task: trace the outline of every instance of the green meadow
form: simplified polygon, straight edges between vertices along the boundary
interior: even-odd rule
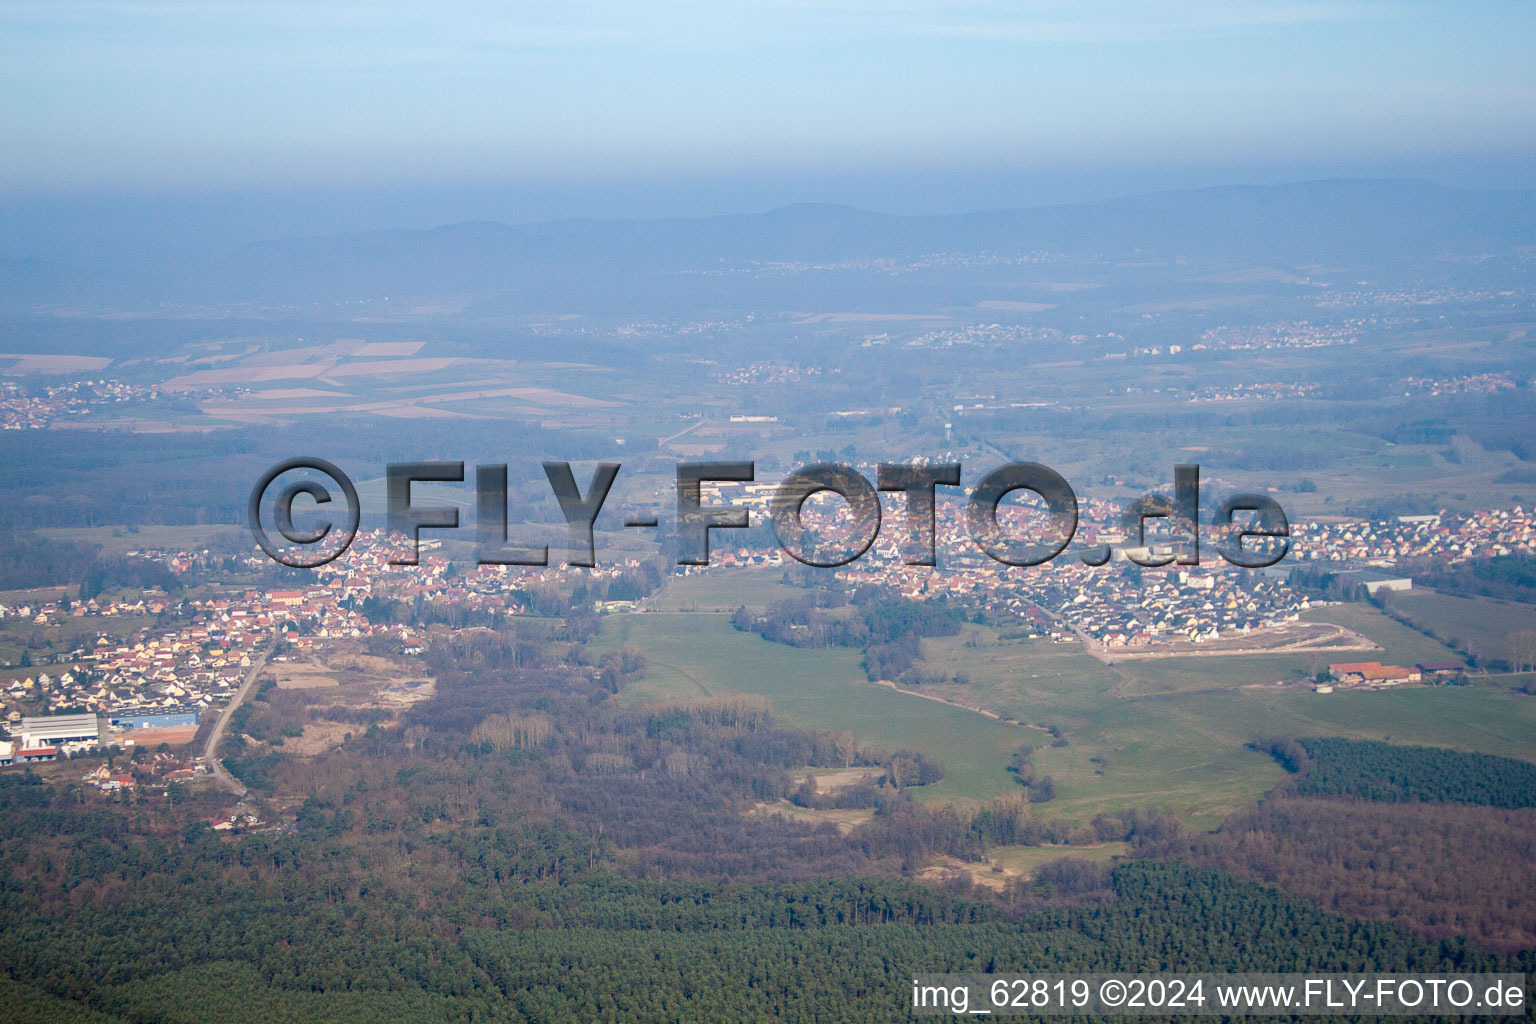
[[[704,573],[686,579],[686,585],[673,584],[648,601],[648,606],[659,611],[676,611],[731,612],[744,605],[751,609],[760,609],[774,602],[805,596],[805,591],[782,583],[783,568],[733,568],[727,571]]]
[[[861,652],[845,648],[810,650],[773,643],[732,628],[728,615],[717,613],[649,613],[607,616],[603,621],[603,643],[633,644],[648,658],[645,679],[624,692],[629,699],[682,701],[717,695],[760,694],[769,701],[775,717],[786,724],[814,730],[849,731],[865,742],[888,750],[917,749],[945,763],[946,778],[921,792],[925,799],[964,797],[985,798],[1017,789],[1005,768],[1012,753],[1032,732],[976,713],[953,708],[869,682],[861,666]]]
[[[119,526],[42,528],[35,532],[46,540],[100,545],[109,554],[121,554],[131,550],[152,549],[188,550],[212,543],[236,545],[234,551],[254,544],[244,526],[235,524],[140,525],[130,530]],[[76,587],[69,587],[70,592],[72,596]]]
[[[1178,658],[1104,665],[1074,644],[1004,640],[987,627],[967,627],[961,636],[924,641],[928,666],[968,677],[969,683],[930,685],[910,694],[867,681],[857,649],[797,649],[734,630],[724,612],[649,612],[604,617],[602,644],[633,644],[649,659],[644,680],[624,692],[631,700],[688,700],[710,695],[751,693],[766,697],[779,720],[798,727],[847,731],[884,749],[917,748],[946,764],[946,779],[923,792],[924,799],[979,798],[1020,791],[1005,766],[1019,744],[1031,744],[1038,772],[1054,778],[1058,796],[1040,812],[1080,821],[1096,813],[1136,807],[1165,807],[1198,828],[1213,828],[1228,814],[1250,805],[1285,777],[1272,759],[1245,746],[1261,734],[1336,735],[1445,746],[1536,760],[1536,698],[1492,688],[1410,687],[1394,691],[1317,693],[1298,681],[1318,670],[1317,655]],[[1408,664],[1454,657],[1440,644],[1363,606],[1338,606],[1313,613],[1366,634],[1385,648],[1380,654],[1323,655],[1322,661],[1369,658]],[[754,603],[748,581],[725,579],[689,595],[695,580],[675,584],[666,605]],[[1055,747],[1046,726],[1058,726],[1068,743]],[[971,708],[984,709],[1013,721],[1000,721]]]
[[[1536,630],[1536,606],[1479,597],[1470,598],[1419,590],[1392,595],[1393,607],[1458,647],[1487,658],[1502,659],[1509,657],[1509,634],[1523,630]]]

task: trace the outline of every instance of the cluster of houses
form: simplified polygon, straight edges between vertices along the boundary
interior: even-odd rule
[[[66,608],[55,602],[14,610],[41,627],[68,617],[77,618],[176,613],[175,625],[142,629],[125,636],[104,625],[94,638],[54,657],[66,665],[56,673],[42,672],[12,680],[4,689],[6,703],[50,709],[81,708],[94,712],[130,707],[210,706],[228,697],[278,624],[268,602],[256,591],[240,596],[173,602],[163,597],[127,602],[77,602]]]
[[[133,790],[140,785],[185,783],[208,773],[208,767],[202,762],[167,751],[159,751],[144,759],[130,762],[126,768],[117,768],[104,764],[81,776],[82,783],[96,788],[105,793]]]
[[[1059,626],[1042,632],[1059,640],[1079,636],[1107,647],[1136,647],[1173,641],[1203,643],[1297,620],[1311,605],[1308,598],[1284,582],[1285,568],[1259,574],[1206,560],[1199,566],[1137,571],[1122,556],[1169,554],[1184,550],[1175,543],[1128,549],[1119,520],[1123,510],[1111,502],[1084,500],[1077,537],[1084,545],[1108,544],[1121,547],[1116,560],[1104,567],[1086,567],[1069,555],[1024,571],[979,556],[958,502],[937,502],[934,532],[942,573],[907,567],[898,549],[903,529],[883,529],[868,555],[835,570],[845,584],[889,586],[911,600],[953,599],[973,607],[1030,618],[1031,609],[1046,608]],[[1292,523],[1291,559],[1337,563],[1358,568],[1365,589],[1407,589],[1412,580],[1379,570],[1403,559],[1430,557],[1446,561],[1536,551],[1536,522],[1518,505],[1509,509],[1399,517],[1385,521],[1347,520]],[[775,566],[783,561],[777,551],[753,551],[743,548],[712,551],[712,562],[722,566]],[[726,500],[765,512],[774,487],[767,483],[721,486]],[[1008,531],[1023,536],[1042,526],[1021,509],[1003,509]]]
[[[399,625],[369,622],[358,610],[362,602],[372,597],[406,603],[420,601],[453,609],[508,613],[528,611],[529,592],[542,586],[570,587],[574,574],[587,583],[610,583],[640,568],[642,561],[634,557],[590,568],[574,570],[552,558],[549,566],[468,565],[453,562],[440,554],[441,541],[424,537],[420,538],[418,565],[395,565],[389,560],[407,555],[403,542],[380,531],[360,532],[344,556],[313,571],[316,583],[300,592],[279,592],[271,595],[272,600],[315,624],[314,636],[356,636],[399,631]],[[266,556],[253,556],[253,565],[260,566]]]
[[[291,608],[277,595],[251,590],[242,594],[173,601],[163,595],[142,597],[133,602],[102,601],[52,602],[8,611],[42,627],[66,618],[102,618],[104,626],[91,638],[53,658],[63,664],[58,670],[14,678],[2,690],[8,724],[14,732],[23,710],[58,712],[68,709],[106,716],[136,712],[160,718],[160,727],[168,727],[177,713],[196,713],[229,700],[255,659],[279,630],[300,628]],[[111,621],[117,616],[170,613],[172,622],[128,632],[115,630]]]
[[[1211,386],[1202,387],[1194,391],[1189,400],[1193,403],[1257,400],[1301,399],[1315,396],[1321,389],[1321,385],[1315,382],[1266,382],[1258,383]]]
[[[37,625],[57,624],[62,618],[100,617],[153,615],[165,611],[167,606],[164,593],[147,592],[134,600],[102,600],[70,601],[67,597],[34,603],[24,602],[12,605],[0,604],[0,621],[11,620],[28,621]]]
[[[22,715],[68,711],[109,718],[131,708],[145,714],[196,713],[228,701],[263,648],[279,635],[300,650],[338,638],[392,637],[402,653],[421,653],[424,643],[399,623],[370,621],[364,611],[370,598],[503,613],[523,611],[538,585],[568,589],[574,571],[566,567],[461,566],[440,555],[438,543],[424,538],[419,566],[392,565],[403,552],[398,542],[377,531],[360,534],[345,556],[314,571],[302,589],[220,594],[176,601],[152,590],[130,600],[53,601],[0,608],[0,617],[44,627],[69,619],[100,618],[103,627],[73,649],[49,655],[50,669],[11,679],[0,692],[0,708],[12,733],[24,733],[6,756],[17,761],[55,755],[58,743],[94,742],[94,737],[26,737]],[[871,553],[834,571],[845,584],[888,586],[911,600],[951,599],[967,607],[1014,615],[1038,635],[1064,641],[1080,637],[1109,648],[1217,640],[1296,619],[1309,603],[1278,574],[1251,572],[1220,564],[1142,570],[1120,559],[1096,568],[1068,556],[1028,570],[1002,565],[977,552],[960,501],[940,501],[936,510],[936,536],[942,572],[906,566],[898,549],[906,530],[883,529]],[[1293,523],[1292,558],[1358,566],[1389,566],[1397,559],[1431,557],[1447,561],[1536,550],[1536,525],[1521,507],[1461,514],[1442,513],[1372,522],[1357,520]],[[1115,526],[1122,510],[1109,502],[1084,501],[1080,542],[1122,544],[1128,539]],[[777,566],[788,562],[777,549],[736,548],[717,543],[712,561],[725,571],[744,565]],[[637,558],[577,573],[587,583],[618,579],[641,566]],[[764,508],[773,487],[747,483],[727,500]],[[164,614],[163,624],[132,631],[111,629],[116,618]],[[205,553],[169,552],[164,559],[178,573],[197,565]],[[1388,674],[1337,680],[1352,685],[1386,685],[1411,679]],[[593,596],[597,611],[627,611],[632,603]],[[1029,530],[1023,521],[1006,524],[1010,533]],[[1181,550],[1154,546],[1143,553]]]
[[[1311,520],[1292,523],[1292,557],[1304,560],[1387,566],[1404,559],[1433,559],[1448,564],[1464,559],[1493,557],[1536,551],[1536,520],[1519,505],[1512,508],[1459,513],[1441,512],[1423,515],[1406,515],[1386,520]]]
[[[988,348],[1026,343],[1055,342],[1062,340],[1062,332],[1054,328],[1014,324],[987,323],[941,327],[924,333],[906,342],[904,347],[938,349],[965,346]],[[866,347],[873,347],[866,341]]]
[[[1096,571],[1083,567],[1064,567],[1059,571],[1042,573],[1032,587],[1036,601],[1070,623],[1078,633],[1107,647],[1137,647],[1171,641],[1201,643],[1248,634],[1256,629],[1294,621],[1310,606],[1308,599],[1278,579],[1239,570],[1195,569],[1143,575],[1139,581],[1127,570]]]
[[[83,380],[29,390],[14,382],[0,382],[0,430],[45,429],[57,419],[82,416],[105,403],[140,400],[160,396],[159,388],[128,385],[109,380]]]
[[[1305,349],[1357,343],[1359,331],[1368,325],[1363,321],[1355,319],[1334,325],[1297,321],[1241,326],[1223,325],[1203,332],[1200,341],[1191,346],[1193,350],[1261,350],[1282,348]]]
[[[14,724],[26,712],[74,710],[106,714],[125,708],[207,708],[223,704],[237,690],[260,651],[278,634],[300,651],[335,638],[392,637],[405,655],[424,651],[422,640],[397,623],[370,621],[361,608],[371,596],[408,603],[419,600],[452,607],[510,612],[526,610],[528,587],[541,583],[569,585],[571,570],[557,564],[543,570],[489,565],[462,569],[441,556],[424,553],[419,566],[392,565],[388,560],[404,552],[378,532],[360,535],[346,556],[312,573],[312,583],[300,589],[246,592],[176,600],[152,592],[133,600],[50,601],[0,609],[0,615],[46,628],[65,619],[103,619],[103,629],[71,650],[48,656],[59,667],[15,678],[0,689],[0,706]],[[113,629],[111,621],[127,615],[162,615],[170,622],[129,633]],[[612,580],[639,567],[638,558],[616,565],[580,571],[584,580]],[[195,553],[165,553],[166,562],[178,573],[199,563]],[[422,540],[424,552],[437,548],[435,541]]]
[[[763,362],[741,367],[727,369],[723,368],[712,371],[710,377],[714,382],[733,385],[748,385],[794,383],[807,376],[820,375],[820,367],[808,367],[778,362]]]
[[[1293,620],[1310,606],[1309,600],[1277,577],[1219,565],[1141,569],[1123,557],[1127,551],[1149,561],[1149,556],[1171,557],[1184,549],[1175,544],[1126,549],[1107,566],[1091,567],[1068,555],[1028,570],[1006,566],[977,553],[958,503],[939,504],[936,514],[936,537],[943,550],[944,572],[917,571],[901,564],[894,541],[881,536],[875,558],[861,559],[836,571],[850,585],[888,585],[912,600],[953,599],[967,606],[1017,616],[1040,636],[1060,641],[1084,638],[1107,647],[1134,647],[1176,641],[1202,643]],[[1123,510],[1109,502],[1086,501],[1078,535],[1085,544],[1122,545],[1128,538],[1115,526]]]
[[[29,389],[14,382],[0,382],[0,429],[17,430],[46,428],[58,420],[82,417],[123,404],[155,401],[167,397],[159,385],[137,385],[109,379],[81,380]],[[219,388],[196,393],[200,397],[249,392],[247,388]]]
[[[1496,372],[1443,378],[1406,377],[1401,380],[1405,395],[1423,395],[1434,396],[1454,394],[1491,394],[1515,389],[1517,384],[1507,372]]]
[[[1069,562],[1041,566],[1024,573],[1009,574],[1007,567],[983,564],[923,575],[871,566],[838,571],[853,584],[895,584],[902,595],[914,601],[950,597],[970,607],[1015,615],[1045,638],[1063,641],[1081,637],[1108,647],[1135,647],[1175,641],[1200,643],[1247,634],[1256,629],[1296,620],[1310,605],[1308,599],[1278,579],[1231,569],[1203,568],[1150,570],[1139,578],[1131,564],[1121,561],[1097,569]]]

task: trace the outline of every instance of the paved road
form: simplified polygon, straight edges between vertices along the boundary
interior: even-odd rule
[[[226,770],[216,755],[217,748],[233,713],[254,687],[258,677],[274,647],[270,644],[253,662],[243,683],[231,701],[221,713],[208,739],[202,758],[209,767],[213,778],[221,786],[240,796],[245,796],[246,788]]]

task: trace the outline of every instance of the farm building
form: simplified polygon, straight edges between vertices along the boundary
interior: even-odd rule
[[[1405,682],[1420,682],[1421,675],[1418,669],[1409,669],[1399,666],[1387,665],[1374,661],[1368,662],[1337,663],[1329,665],[1329,674],[1337,681],[1347,684],[1374,685],[1392,685]]]

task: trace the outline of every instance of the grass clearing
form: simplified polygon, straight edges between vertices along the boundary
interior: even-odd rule
[[[987,858],[980,863],[970,863],[947,857],[922,872],[922,876],[934,881],[958,872],[969,876],[973,884],[999,890],[1012,881],[1033,879],[1045,865],[1063,860],[1072,859],[1107,865],[1130,854],[1130,844],[1117,842],[1082,846],[1046,845],[1033,847],[1015,846],[995,847],[988,851]]]
[[[1088,861],[1094,863],[1107,864],[1130,855],[1131,847],[1127,842],[1109,842],[1083,846],[1045,845],[1039,846],[1004,846],[991,848],[988,852],[988,861],[1000,866],[1007,872],[1026,878],[1033,878],[1042,865],[1069,858]]]
[[[865,678],[859,651],[845,648],[810,650],[773,643],[732,628],[727,615],[710,613],[609,615],[603,619],[602,643],[616,646],[628,642],[643,651],[648,660],[645,679],[625,691],[626,700],[685,700],[723,694],[758,694],[768,699],[775,717],[787,724],[812,730],[849,731],[865,742],[890,750],[916,749],[944,763],[947,773],[942,782],[913,791],[922,799],[985,798],[1017,790],[1005,768],[1012,753],[1028,736],[1024,730],[972,712],[952,708],[871,683]]]
[[[874,816],[874,809],[834,809],[816,810],[799,807],[786,800],[782,800],[771,804],[761,805],[755,813],[767,815],[780,815],[792,820],[810,824],[821,824],[830,823],[836,825],[840,831],[847,832],[870,821]]]

